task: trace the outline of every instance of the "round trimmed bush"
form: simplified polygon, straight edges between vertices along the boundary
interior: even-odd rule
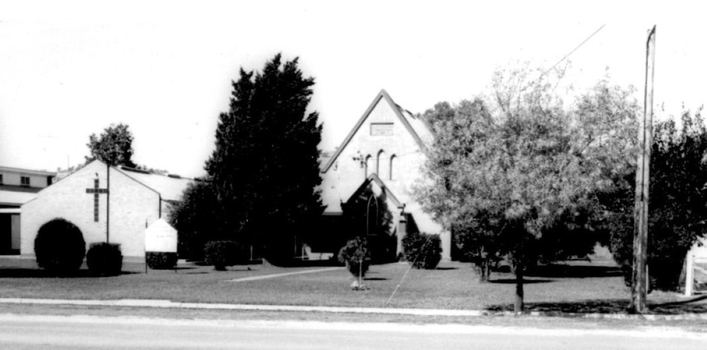
[[[173,269],[177,266],[178,257],[177,253],[161,252],[147,252],[146,261],[147,259],[147,265],[152,269]]]
[[[435,269],[441,260],[442,252],[440,235],[432,234],[413,232],[406,234],[402,241],[404,254],[407,261],[416,269]]]
[[[38,232],[34,242],[34,249],[37,263],[39,267],[52,272],[64,273],[76,271],[81,267],[86,251],[86,246],[82,233],[79,228],[67,220],[60,218],[56,218],[42,225]]]
[[[220,271],[226,270],[226,266],[230,266],[235,265],[237,258],[237,253],[238,247],[235,241],[211,241],[206,243],[204,250],[204,262],[208,265],[213,265],[215,270]]]
[[[111,276],[120,275],[122,268],[122,263],[123,257],[120,248],[120,244],[100,242],[101,243],[92,243],[86,256],[87,264],[89,271],[92,275],[103,276]]]
[[[351,274],[356,277],[365,275],[370,265],[371,255],[367,245],[367,240],[363,237],[356,237],[356,238],[349,240],[345,246],[341,248],[338,254],[338,258],[341,263],[344,263]]]

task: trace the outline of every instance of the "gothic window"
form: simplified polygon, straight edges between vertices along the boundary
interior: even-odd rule
[[[382,150],[380,150],[377,155],[376,164],[376,173],[380,178],[382,175],[380,171],[381,171],[381,162],[384,158],[384,151]]]
[[[389,171],[389,180],[394,180],[394,164],[396,160],[396,155],[394,154],[390,156]]]
[[[369,171],[370,159],[372,158],[371,155],[367,155],[365,159],[364,168],[365,166],[365,177],[367,178],[369,175]]]

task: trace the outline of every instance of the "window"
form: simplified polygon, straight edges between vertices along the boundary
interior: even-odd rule
[[[53,177],[52,176],[48,176],[47,179],[47,186],[48,186],[52,185],[53,181]]]
[[[393,123],[371,123],[371,127],[370,132],[371,136],[392,136],[393,134]]]
[[[30,186],[30,178],[27,176],[21,176],[21,186]]]
[[[396,159],[396,155],[394,154],[390,156],[389,171],[389,180],[394,180],[394,163]]]
[[[369,154],[365,159],[365,165],[364,163],[365,169],[365,177],[367,178],[369,175],[369,167],[370,159],[372,158]]]
[[[3,183],[3,174],[0,174],[0,185],[4,184]]]
[[[384,159],[384,151],[382,150],[380,150],[377,155],[376,164],[376,173],[379,177],[382,176],[380,171],[381,169],[381,161],[383,157]]]

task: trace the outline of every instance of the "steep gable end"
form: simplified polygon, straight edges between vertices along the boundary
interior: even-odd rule
[[[429,132],[423,124],[419,123],[415,123],[418,119],[395,103],[387,92],[383,88],[374,99],[333,155],[329,158],[327,163],[323,168],[322,173],[326,173],[331,167],[370,115],[381,100],[386,102],[399,120],[421,149],[426,152],[427,149],[426,144],[421,137],[421,133],[426,139]],[[417,128],[413,127],[414,123]]]

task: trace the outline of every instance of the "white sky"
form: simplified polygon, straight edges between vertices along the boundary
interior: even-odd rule
[[[203,166],[214,147],[214,136],[219,113],[227,110],[232,80],[237,79],[238,68],[261,69],[266,60],[281,51],[287,60],[299,56],[302,71],[316,80],[312,109],[318,111],[324,124],[322,148],[329,151],[338,145],[381,89],[386,89],[397,103],[414,113],[423,112],[440,101],[456,102],[482,92],[495,68],[517,60],[530,60],[549,68],[600,27],[607,25],[569,58],[574,62],[567,78],[581,86],[598,81],[608,65],[613,82],[638,86],[642,102],[647,29],[657,24],[657,48],[655,78],[655,105],[677,114],[683,101],[692,110],[707,101],[707,47],[705,43],[704,8],[696,2],[644,2],[586,1],[579,3],[524,1],[473,2],[453,1],[400,2],[370,1],[342,2],[288,1],[210,2],[138,1],[26,1],[0,2],[0,166],[53,170],[84,162],[89,134],[100,133],[112,123],[126,123],[134,135],[134,162],[185,176],[204,175]]]

